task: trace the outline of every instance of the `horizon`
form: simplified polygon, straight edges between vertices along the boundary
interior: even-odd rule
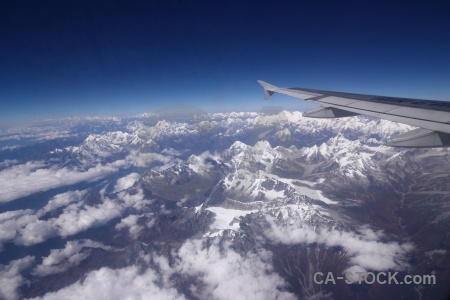
[[[152,111],[149,111],[136,114],[122,114],[96,115],[62,116],[51,118],[46,118],[31,120],[25,123],[4,125],[0,124],[0,130],[10,129],[17,128],[25,128],[47,122],[59,121],[80,120],[104,120],[116,118],[121,119],[143,118],[154,115],[160,115],[161,113],[155,112],[163,109],[167,107],[186,106],[191,106],[184,104],[176,103],[176,104],[160,107]],[[206,114],[211,115],[224,113],[228,114],[235,113],[252,113],[263,114],[268,112],[263,111],[268,108],[274,108],[278,109],[281,108],[280,112],[286,111],[289,112],[301,112],[305,111],[297,108],[287,107],[282,106],[278,105],[263,105],[258,109],[236,110],[205,111]],[[193,106],[190,107],[203,110],[201,107]],[[307,103],[312,106],[316,106],[315,104]]]

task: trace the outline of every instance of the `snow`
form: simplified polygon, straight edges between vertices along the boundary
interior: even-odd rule
[[[266,190],[265,192],[264,190],[265,197],[269,199],[269,200],[273,200],[279,198],[285,198],[285,195],[284,190],[279,191],[271,190]]]
[[[401,152],[397,153],[391,156],[391,157],[386,160],[386,161],[390,161],[400,156],[401,156]]]
[[[337,204],[337,202],[331,200],[323,196],[322,192],[313,188],[314,183],[306,181],[289,179],[281,178],[275,175],[270,175],[280,181],[288,184],[297,191],[298,194],[306,196],[312,199],[318,200],[323,202],[327,204]],[[311,188],[296,185],[294,182],[299,182],[307,184],[311,186]]]
[[[237,219],[251,213],[256,212],[256,210],[247,211],[232,209],[228,209],[220,207],[209,207],[205,209],[212,212],[215,214],[215,222],[211,225],[211,229],[214,229],[207,235],[211,237],[219,235],[221,231],[226,230],[235,230],[235,231],[239,230],[239,222],[235,222],[231,225],[232,221],[236,218]]]
[[[282,178],[269,172],[275,160],[284,157],[279,151],[281,148],[273,149],[268,141],[259,141],[252,147],[236,141],[230,148],[229,153],[234,154],[230,161],[234,164],[235,171],[224,178],[223,183],[226,188],[230,190],[241,191],[246,194],[256,198],[262,192],[267,200],[287,199],[287,192],[292,191],[301,196],[306,196],[312,199],[318,200],[328,204],[335,204],[337,203],[325,197],[321,192],[314,188],[316,183],[304,180],[297,180]],[[253,172],[246,170],[246,166],[252,162],[259,162],[266,166],[265,170],[260,170]],[[267,181],[272,181],[274,186],[281,182],[287,185],[281,189],[265,188],[263,183]],[[319,151],[318,146],[312,146],[313,151]],[[322,147],[319,149],[327,150],[327,147]],[[306,152],[311,151],[310,148],[306,148]]]

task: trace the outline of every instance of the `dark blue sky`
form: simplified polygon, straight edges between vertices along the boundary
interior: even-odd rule
[[[255,81],[259,79],[281,86],[294,86],[375,94],[443,100],[450,100],[450,5],[443,1],[217,1],[178,1],[172,0],[150,1],[0,1],[0,124],[5,125],[42,118],[68,116],[133,114],[151,111],[166,104],[183,103],[196,105],[208,111],[227,110],[257,110],[263,105],[287,105],[303,107],[298,100],[277,96],[270,102],[263,102],[262,90]]]

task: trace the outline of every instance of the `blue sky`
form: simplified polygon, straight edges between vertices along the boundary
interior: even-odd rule
[[[263,105],[281,105],[292,108],[305,108],[302,101],[277,95],[269,102],[263,102],[262,90],[255,81],[259,79],[284,87],[302,87],[439,100],[450,100],[450,70],[449,5],[444,1],[214,1],[161,0],[157,1],[13,1],[0,3],[0,95],[0,125],[5,126],[44,118],[93,115],[122,115],[149,112],[167,104],[184,103],[199,106],[207,111],[258,110]]]

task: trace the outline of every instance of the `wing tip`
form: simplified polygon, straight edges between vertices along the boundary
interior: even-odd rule
[[[277,87],[267,83],[261,80],[257,80],[258,83],[263,87],[264,91],[264,99],[267,100],[269,99],[272,94],[274,94]]]

